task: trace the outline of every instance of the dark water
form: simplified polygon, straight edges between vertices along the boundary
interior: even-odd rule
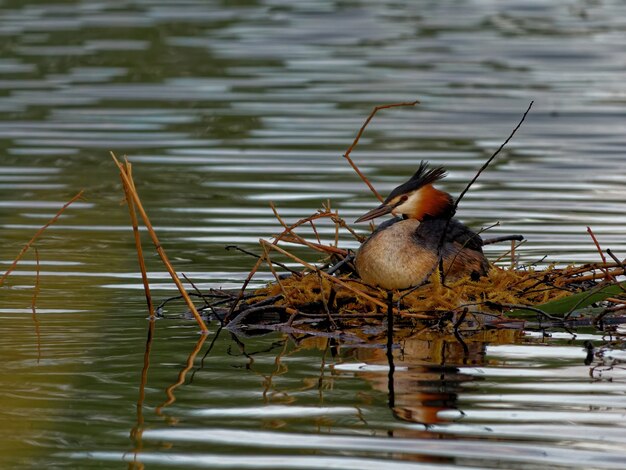
[[[401,339],[391,394],[384,347],[358,348],[324,339],[272,334],[238,339],[214,326],[203,343],[194,323],[180,318],[184,305],[169,306],[168,318],[157,321],[147,369],[143,362],[148,324],[128,219],[110,150],[131,157],[140,194],[174,265],[202,288],[240,286],[253,260],[223,249],[227,243],[258,251],[257,241],[280,230],[267,204],[273,200],[288,221],[311,214],[328,198],[349,222],[375,204],[374,198],[341,157],[373,105],[420,99],[419,107],[382,111],[371,124],[352,157],[384,194],[426,160],[449,167],[445,188],[456,195],[513,128],[532,99],[536,102],[523,128],[463,200],[458,215],[477,229],[500,221],[490,234],[523,233],[529,240],[519,252],[523,263],[597,261],[598,255],[584,227],[591,226],[603,247],[626,256],[626,170],[625,3],[617,1],[318,1],[314,2],[158,0],[40,2],[3,0],[0,7],[0,262],[5,269],[31,235],[83,187],[86,194],[36,243],[42,270],[35,317],[31,309],[37,263],[32,249],[0,291],[0,420],[0,462],[3,468],[288,468],[359,469],[449,468],[625,468],[626,377],[624,344],[591,329],[545,337],[534,331],[479,334],[469,338],[467,353],[453,340],[428,335]],[[157,298],[173,295],[172,284],[152,252],[147,260]],[[602,349],[587,363],[586,340]],[[494,260],[507,249],[493,245],[488,254]],[[335,237],[331,226],[319,227],[323,239]],[[142,369],[146,374],[144,399],[139,399]],[[269,279],[269,273],[259,274],[256,286]],[[342,234],[342,246],[356,246]]]

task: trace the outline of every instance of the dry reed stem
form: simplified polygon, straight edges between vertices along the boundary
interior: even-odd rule
[[[515,240],[511,240],[511,246],[510,255],[511,253],[510,269],[514,271],[516,263],[515,258],[515,254],[516,242]]]
[[[339,227],[340,229],[339,223],[335,221],[333,217],[331,215],[331,221],[332,219],[335,224],[335,237],[334,244],[335,248],[338,248],[339,242]],[[335,212],[335,217],[339,216],[338,215],[338,213],[336,210]]]
[[[208,329],[202,318],[198,312],[172,266],[157,236],[132,182],[121,163],[117,159],[111,151],[112,157],[120,172],[124,184],[128,190],[132,198],[136,208],[139,212],[142,218],[150,236],[163,263],[175,284],[180,292],[201,329],[202,333],[208,333]]]
[[[362,135],[365,129],[374,116],[379,110],[407,106],[414,106],[420,102],[416,100],[412,102],[406,102],[398,103],[376,106],[365,121],[354,140],[343,156],[348,162],[353,169],[362,180],[369,188],[378,200],[382,203],[383,198],[359,169],[350,157],[350,154],[356,146]]]
[[[374,298],[362,291],[353,287],[346,283],[320,270],[315,266],[299,258],[276,245],[270,243],[265,240],[261,239],[258,241],[263,245],[267,246],[299,263],[309,269],[323,276],[333,282],[345,288],[375,304],[383,308],[387,308],[386,304],[378,299]]]
[[[581,282],[603,278],[606,278],[607,273],[604,272],[600,273],[595,273],[583,276],[573,277],[568,278],[564,279],[563,283],[566,284]],[[625,273],[624,269],[618,269],[611,271],[607,271],[610,277],[622,275]]]
[[[282,282],[281,281],[279,276],[274,268],[268,248],[264,244],[262,247],[264,252],[264,256],[266,263],[279,286],[283,295],[284,300],[289,306],[293,308],[293,305],[287,292]]]
[[[625,289],[617,281],[614,276],[611,275],[606,267],[607,261],[602,249],[594,233],[591,228],[587,225],[587,231],[591,237],[599,253],[602,260],[603,266],[598,269],[605,273],[607,281],[612,281],[622,288],[623,291]]]
[[[346,257],[348,255],[348,251],[346,250],[329,245],[322,245],[314,243],[309,242],[303,243],[297,238],[289,236],[285,236],[282,240],[283,242],[290,243],[299,244],[310,248],[316,251],[328,254],[334,254]]]
[[[592,239],[602,260],[603,265],[606,266],[607,261],[602,249],[594,233],[591,228],[591,227],[587,226],[587,231]]]
[[[602,267],[598,268],[605,274],[607,282],[610,280],[615,282],[615,278],[609,274],[609,271],[604,266],[606,266],[606,258],[604,254],[596,236],[591,229],[591,227],[587,226],[587,232],[593,241],[594,245],[596,245],[596,249],[597,249],[601,259],[602,259]]]
[[[234,249],[257,259],[261,258],[260,256],[247,250],[243,249],[240,247],[236,245],[229,245],[224,248],[227,250]],[[300,273],[290,268],[284,264],[279,262],[273,262],[278,266],[279,266],[287,271],[291,272],[293,274],[299,275]]]
[[[209,335],[201,335],[194,348],[188,357],[184,368],[180,371],[176,382],[168,387],[165,392],[168,399],[160,405],[156,407],[155,411],[157,415],[162,415],[162,409],[170,405],[176,401],[174,390],[184,383],[186,375],[193,366],[196,357],[202,347],[208,336]]]
[[[323,251],[321,249],[321,245],[316,245],[309,242],[305,239],[299,235],[292,231],[294,230],[288,226],[279,214],[273,202],[270,202],[270,206],[276,218],[280,224],[284,229],[283,234],[288,234],[296,240],[296,242],[303,245],[318,251]],[[312,220],[307,221],[312,224]]]
[[[205,304],[201,309],[206,308],[210,309],[211,313],[213,313],[216,319],[223,325],[223,321],[216,312],[214,306],[207,302],[206,297],[199,289],[191,279],[189,279],[185,273],[181,273],[182,277],[191,285],[194,290],[196,295],[203,300]]]
[[[77,194],[60,209],[57,213],[49,222],[39,229],[31,239],[22,249],[9,268],[0,279],[0,286],[2,286],[4,282],[9,275],[15,268],[19,261],[32,245],[39,237],[50,225],[54,224],[65,210],[69,206],[74,202],[80,198],[84,192],[84,190],[82,190]]]
[[[138,260],[142,278],[146,300],[148,306],[150,318],[155,319],[155,313],[150,291],[150,288],[145,263],[139,230],[138,227],[138,221],[135,208],[132,197],[123,179],[121,177],[132,225]],[[126,159],[124,166],[125,170],[134,190],[136,191],[132,174],[132,165]]]
[[[509,250],[503,254],[496,259],[491,264],[495,266],[495,263],[497,263],[503,259],[507,256],[513,251],[511,250]],[[518,243],[515,244],[514,249],[516,249],[527,242],[527,240],[523,240]]]
[[[182,277],[189,283],[199,297],[204,299],[205,296],[204,295],[195,284],[185,273],[181,273]]]
[[[319,244],[321,244],[321,239],[318,232],[316,227],[313,221],[310,221],[309,223],[313,231],[315,236],[318,243]]]
[[[367,237],[362,236],[357,233],[346,223],[344,219],[337,215],[334,215],[330,218],[334,221],[332,222],[338,223],[341,227],[346,229],[355,239],[361,243],[365,241]]]
[[[245,292],[245,290],[263,262],[262,258],[259,258],[246,278],[240,290],[229,311],[224,318],[224,323],[227,323],[234,312],[237,306],[243,297]],[[301,219],[277,236],[272,243],[275,245],[290,231],[312,220],[316,220],[328,216],[328,214],[324,212],[318,212],[317,214]]]
[[[607,266],[600,266],[596,263],[592,264],[591,263],[578,267],[569,267],[558,269],[554,269],[547,272],[544,270],[536,272],[528,277],[528,280],[534,279],[545,278],[548,273],[551,277],[551,282],[555,284],[558,280],[563,286],[580,281],[584,281],[596,279],[605,275],[595,277],[587,276],[582,276],[576,277],[576,275],[582,274],[590,272],[596,275],[595,271],[602,269],[602,267],[611,268],[619,266],[618,264],[607,263]],[[517,245],[518,248],[524,241]],[[512,287],[518,284],[517,283],[510,286]],[[501,256],[496,262],[500,260]],[[509,253],[508,251],[504,256]],[[542,284],[544,281],[540,281]]]
[[[285,229],[283,234],[288,233],[293,239],[285,235],[282,236],[282,240],[288,242],[297,243],[308,247],[314,250],[328,253],[328,252],[345,256],[347,255],[347,251],[339,249],[337,240],[338,234],[338,228],[336,223],[336,239],[335,246],[329,245],[322,245],[318,234],[312,220],[308,220],[313,228],[315,234],[320,243],[316,244],[307,241],[307,240],[293,232],[293,228],[289,227],[279,213],[274,203],[270,201],[270,206],[276,218],[281,225]],[[323,213],[327,217],[332,219],[337,216],[334,214],[330,213],[330,205],[328,205]]]
[[[581,274],[586,272],[598,270],[604,268],[608,268],[623,267],[621,263],[608,263],[601,265],[597,263],[589,263],[579,266],[575,266],[566,268],[562,270],[562,276],[568,276],[576,274]]]
[[[39,365],[41,358],[41,343],[40,324],[36,312],[36,304],[37,300],[40,290],[40,260],[36,246],[34,249],[35,254],[36,266],[36,274],[34,291],[32,300],[31,304],[32,314],[32,318],[35,326],[35,330],[37,339],[37,362]]]
[[[321,252],[340,255],[347,256],[347,250],[342,250],[336,246],[319,244],[308,242],[307,240],[293,232],[294,228],[287,225],[279,214],[274,204],[270,202],[270,206],[275,216],[279,222],[285,229],[282,235],[282,241],[304,245],[314,250]],[[333,218],[333,214],[328,214],[324,213],[324,218]],[[313,221],[311,220],[308,222],[313,226]],[[315,231],[315,232],[317,236],[317,231]]]

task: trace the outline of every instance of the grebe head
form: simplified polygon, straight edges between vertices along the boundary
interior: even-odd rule
[[[422,161],[416,173],[406,182],[395,188],[384,201],[381,205],[358,218],[355,222],[368,221],[386,214],[401,215],[407,218],[422,220],[426,217],[448,217],[452,216],[454,204],[450,195],[433,187],[433,183],[445,177],[447,173],[443,167],[427,169],[427,162]]]

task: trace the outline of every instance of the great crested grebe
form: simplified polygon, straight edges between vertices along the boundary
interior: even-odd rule
[[[483,242],[480,236],[454,218],[450,219],[453,214],[454,202],[450,194],[433,187],[433,183],[445,177],[447,171],[442,167],[427,169],[427,162],[421,162],[420,167],[410,179],[393,190],[381,205],[360,217],[356,222],[368,221],[392,212],[395,217],[381,224],[361,246],[356,255],[355,264],[357,272],[365,283],[387,289],[402,289],[420,285],[431,273],[436,272],[439,261],[438,251],[441,251],[446,279],[454,280],[468,274],[474,277],[485,275],[489,269],[489,264],[482,251]],[[442,234],[445,229],[446,233],[443,245],[439,248]]]

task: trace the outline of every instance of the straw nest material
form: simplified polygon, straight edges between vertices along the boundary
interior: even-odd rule
[[[570,295],[575,289],[567,286],[562,275],[564,271],[552,268],[541,271],[530,270],[520,271],[493,267],[487,276],[474,280],[467,277],[443,284],[438,273],[434,273],[430,278],[430,282],[416,289],[396,292],[394,298],[400,305],[399,313],[404,316],[422,317],[439,315],[446,312],[467,308],[471,311],[492,312],[500,312],[513,306],[528,305],[538,305]],[[247,300],[247,305],[251,307],[270,298],[276,298],[274,305],[307,313],[318,313],[328,311],[353,315],[373,313],[380,311],[380,305],[367,298],[329,280],[314,272],[303,274],[294,274],[254,292],[254,296]],[[387,291],[362,284],[351,275],[342,275],[337,278],[347,284],[352,284],[370,297],[386,303]]]

